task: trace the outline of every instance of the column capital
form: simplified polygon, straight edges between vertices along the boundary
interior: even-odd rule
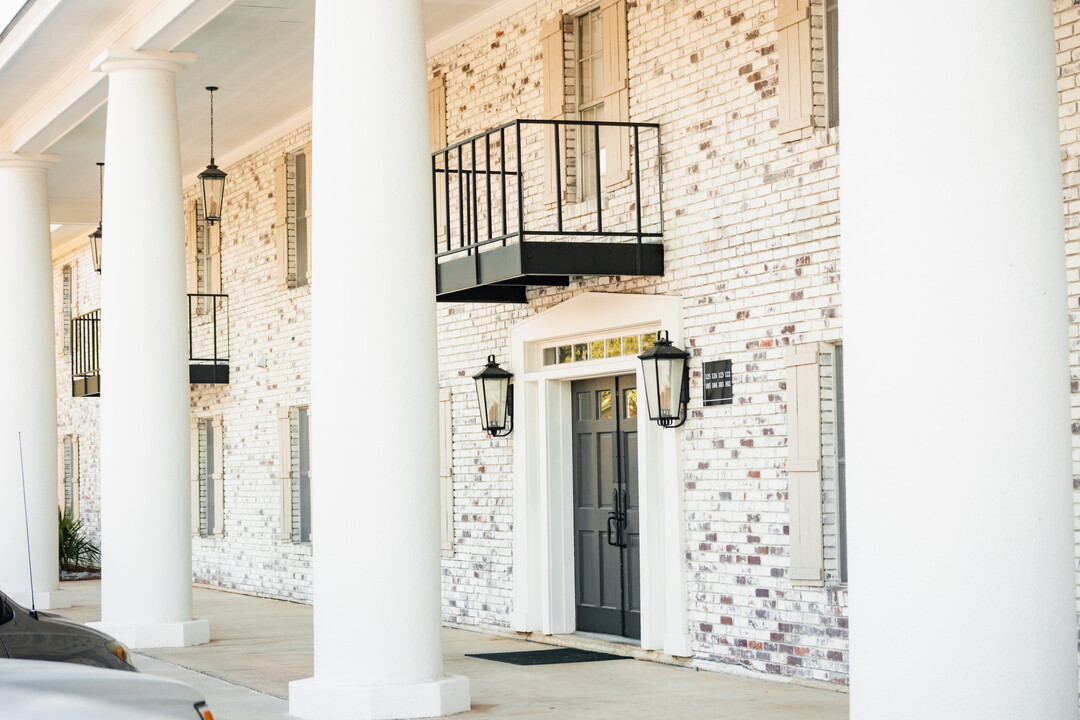
[[[60,155],[56,154],[12,153],[0,152],[0,169],[9,168],[30,168],[47,170],[60,160]]]
[[[187,52],[152,51],[137,51],[128,49],[108,48],[91,63],[91,70],[108,74],[116,70],[131,69],[142,69],[165,70],[176,74],[180,72],[184,66],[194,62],[196,58],[195,53]]]

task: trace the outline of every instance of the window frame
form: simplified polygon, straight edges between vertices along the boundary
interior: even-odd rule
[[[69,513],[73,519],[77,519],[81,516],[80,499],[79,435],[71,432],[63,434],[60,439],[60,470],[58,486],[60,505],[65,513]]]
[[[574,52],[573,65],[575,112],[578,120],[603,120],[606,100],[603,84],[604,51],[603,11],[598,4],[578,12],[573,16],[574,26],[573,34]],[[574,177],[577,201],[583,202],[596,197],[597,178],[593,177],[590,182],[585,182],[595,166],[595,155],[599,153],[601,162],[600,180],[603,181],[605,165],[604,158],[605,143],[603,133],[598,147],[592,147],[595,143],[585,132],[567,133],[577,136],[575,159],[577,172]],[[593,92],[590,100],[584,99],[585,75],[583,65],[587,62],[591,68],[599,64],[601,71],[601,86],[597,87],[591,82]],[[599,49],[594,48],[586,58],[583,48],[584,24],[586,20],[589,24],[590,36],[595,39],[599,35]],[[595,70],[592,74],[595,81]]]
[[[310,405],[301,404],[281,407],[278,418],[279,450],[279,468],[278,473],[281,508],[279,539],[284,543],[299,545],[310,545],[314,536],[311,512],[312,478],[310,462],[311,412]],[[306,454],[307,461],[307,494],[304,493],[302,462]],[[305,538],[303,531],[303,516],[306,505],[308,519],[308,530]],[[306,418],[306,442],[300,426],[301,412]]]
[[[70,358],[72,354],[73,337],[72,328],[72,319],[76,316],[75,305],[77,267],[73,262],[63,265],[61,272],[61,313],[62,335],[62,353],[64,358]]]
[[[220,538],[224,536],[225,518],[223,417],[219,413],[211,416],[191,417],[191,536],[205,539]],[[205,473],[202,457],[207,460]]]
[[[275,167],[275,216],[274,229],[277,260],[278,281],[288,288],[293,289],[309,286],[312,280],[311,266],[313,241],[311,204],[312,194],[312,143],[308,142],[298,148],[283,152]],[[303,199],[302,218],[300,203]],[[303,181],[303,190],[298,186]]]

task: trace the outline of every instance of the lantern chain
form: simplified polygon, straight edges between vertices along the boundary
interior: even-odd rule
[[[218,89],[217,87],[210,86],[206,88],[210,93],[210,139],[211,161],[212,166],[214,162],[214,91]]]

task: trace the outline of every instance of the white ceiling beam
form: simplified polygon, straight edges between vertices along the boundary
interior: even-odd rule
[[[15,24],[0,44],[0,71],[19,53],[26,42],[30,40],[45,21],[63,0],[37,0]]]
[[[64,135],[45,132],[52,126],[64,127],[65,134],[74,125],[58,121],[106,79],[104,74],[91,71],[91,63],[104,51],[110,48],[146,49],[146,44],[159,37],[186,38],[236,0],[142,0],[125,12],[108,28],[76,54],[73,61],[0,129],[0,149],[26,153],[44,142],[51,145]],[[48,0],[43,7],[52,10],[61,0]],[[85,108],[80,108],[74,114],[85,116]]]
[[[121,40],[128,41],[133,49],[173,50],[189,37],[200,30],[235,2],[235,0],[167,0],[160,3],[136,26]]]

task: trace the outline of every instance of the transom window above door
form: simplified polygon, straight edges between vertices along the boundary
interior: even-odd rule
[[[543,348],[543,365],[548,366],[633,355],[637,355],[652,346],[655,339],[655,333],[640,334],[600,338]]]

